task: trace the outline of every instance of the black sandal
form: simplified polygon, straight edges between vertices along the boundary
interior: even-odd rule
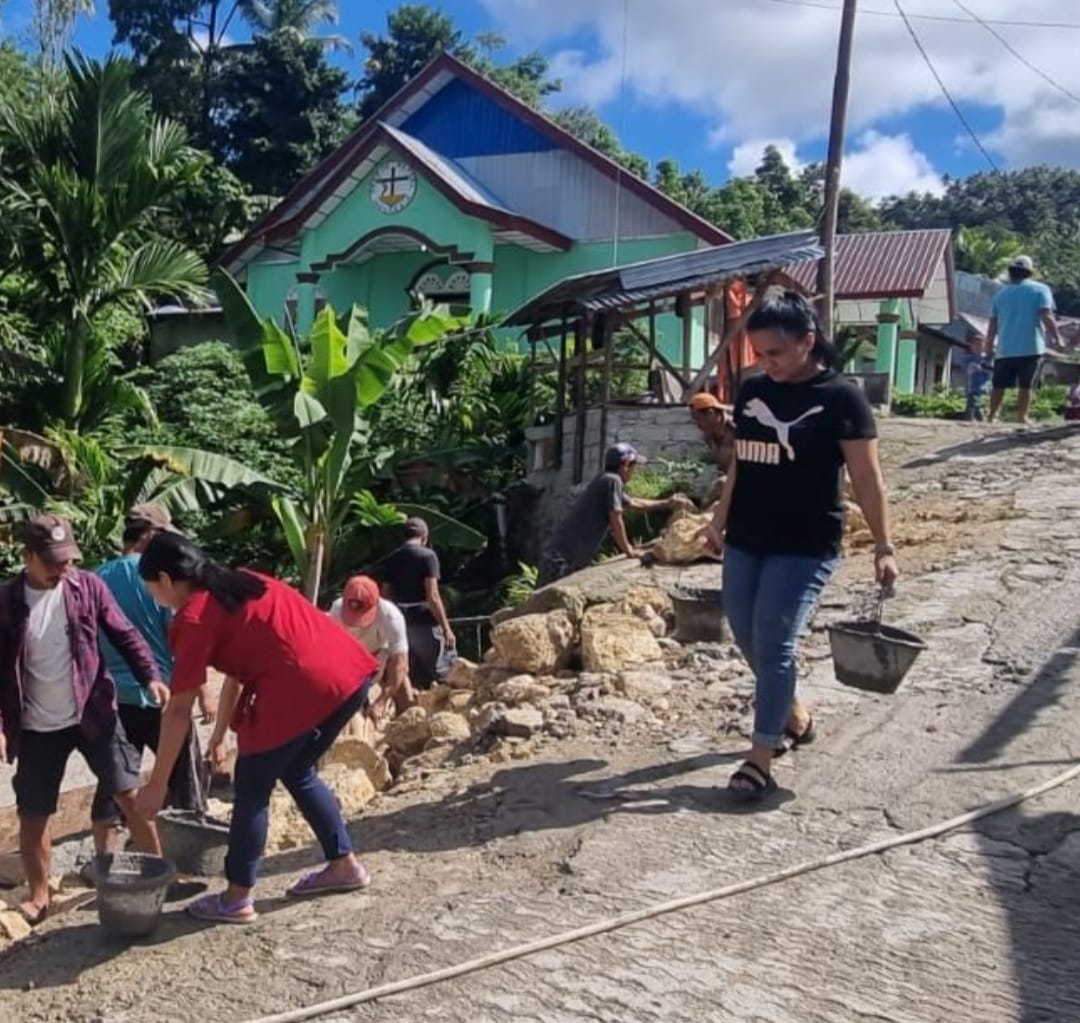
[[[817,736],[815,724],[813,716],[809,714],[806,727],[800,732],[795,732],[789,725],[785,727],[783,735],[787,742],[775,748],[773,753],[774,758],[780,756],[799,747],[812,744]]]
[[[766,771],[747,760],[736,770],[729,780],[728,791],[734,799],[742,803],[758,803],[777,790],[777,784],[771,773]],[[732,783],[738,781],[746,782],[749,787],[734,786]]]

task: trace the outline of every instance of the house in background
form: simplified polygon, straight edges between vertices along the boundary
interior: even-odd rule
[[[886,401],[890,393],[928,393],[949,382],[953,352],[961,343],[920,331],[923,324],[948,324],[954,320],[956,309],[951,231],[946,229],[864,233],[838,236],[835,261],[836,329],[853,328],[874,345],[873,363],[853,367]],[[808,261],[793,268],[791,274],[804,288],[814,290],[818,264]]]
[[[368,308],[373,325],[385,327],[409,312],[422,297],[471,307],[476,312],[509,312],[567,276],[728,243],[731,237],[588,146],[454,58],[444,53],[435,59],[306,177],[222,257],[222,265],[243,282],[255,309],[280,321],[289,316],[302,332],[324,302],[341,309],[358,302]],[[673,316],[660,325],[659,347],[669,358],[682,360],[683,325]],[[699,316],[692,345],[699,359],[705,348],[704,321]]]

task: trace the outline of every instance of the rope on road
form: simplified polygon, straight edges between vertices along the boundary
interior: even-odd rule
[[[903,846],[920,843],[1000,812],[1062,786],[1080,775],[1079,764],[1036,786],[997,800],[937,824],[789,867],[745,881],[668,901],[472,959],[456,965],[373,987],[305,1007],[251,1020],[247,1023],[297,1023],[326,1014],[439,983],[555,948],[614,931],[658,917],[727,898]]]

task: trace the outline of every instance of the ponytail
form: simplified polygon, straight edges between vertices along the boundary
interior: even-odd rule
[[[152,540],[141,557],[139,565],[140,576],[145,580],[156,580],[162,572],[175,581],[189,582],[199,589],[207,591],[231,614],[243,607],[248,601],[262,596],[266,590],[266,583],[251,572],[234,570],[219,564],[208,558],[202,550],[185,537],[173,533],[158,532]]]
[[[765,299],[748,319],[746,327],[747,332],[774,329],[793,337],[800,338],[810,333],[814,333],[814,343],[810,353],[815,361],[829,369],[838,369],[839,354],[837,349],[824,332],[813,306],[802,294],[794,291],[784,291]]]

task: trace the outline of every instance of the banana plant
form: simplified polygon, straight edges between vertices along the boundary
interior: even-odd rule
[[[370,328],[366,311],[356,305],[340,319],[329,306],[318,314],[307,338],[297,340],[270,318],[260,317],[237,282],[223,270],[215,276],[214,285],[254,392],[284,438],[292,442],[291,450],[303,480],[300,492],[274,494],[271,504],[309,599],[317,600],[324,576],[354,509],[354,499],[383,455],[373,450],[370,428],[362,413],[383,396],[417,349],[464,329],[468,320],[450,315],[446,308],[426,305],[385,331]]]

